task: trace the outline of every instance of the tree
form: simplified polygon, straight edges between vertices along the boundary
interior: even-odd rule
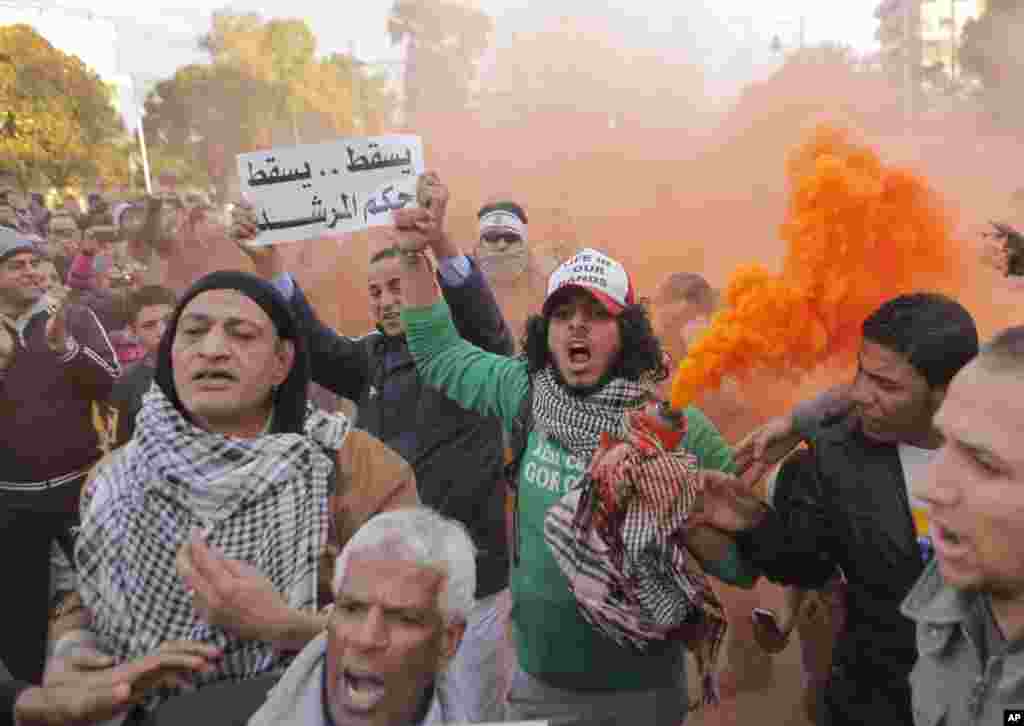
[[[962,72],[980,81],[983,91],[983,99],[991,112],[1009,124],[1017,126],[1024,120],[1017,96],[1017,84],[1024,69],[1024,58],[1018,52],[1024,37],[1024,3],[1019,0],[990,0],[984,14],[976,20],[970,20],[964,25],[959,59]]]
[[[28,25],[0,26],[0,107],[6,111],[0,136],[0,159],[11,168],[23,189],[44,181],[58,187],[67,186],[97,175],[100,171],[109,176],[120,178],[127,174],[127,159],[123,169],[119,168],[118,156],[107,147],[123,139],[123,125],[111,102],[112,90],[79,59],[57,49]]]
[[[256,14],[235,15],[227,12],[214,13],[212,32],[201,41],[201,46],[209,51],[215,64],[226,65],[266,85],[272,112],[291,121],[294,136],[298,136],[297,116],[303,109],[303,99],[296,91],[307,73],[314,74],[316,42],[314,35],[304,21],[291,19],[275,19],[264,23]]]
[[[259,15],[222,12],[213,15],[211,31],[200,39],[200,47],[209,53],[211,62],[180,67],[173,77],[158,83],[146,101],[147,130],[164,149],[165,157],[206,168],[209,176],[224,189],[235,168],[230,161],[236,154],[277,144],[293,144],[296,138],[308,143],[356,133],[379,131],[389,121],[394,102],[377,79],[370,77],[362,66],[338,54],[322,60],[316,57],[316,39],[304,21],[288,19],[263,20]]]
[[[381,133],[391,122],[397,103],[395,96],[389,89],[387,75],[370,73],[366,64],[346,54],[334,53],[324,59],[324,63],[333,65],[343,78],[347,78],[352,91],[353,112],[356,129],[360,134],[371,135]]]
[[[595,18],[560,17],[536,32],[517,33],[510,43],[497,50],[493,67],[485,85],[490,90],[481,97],[481,111],[491,122],[521,124],[529,117],[541,116],[553,121],[559,116],[568,128],[578,128],[590,122],[604,129],[637,126],[677,127],[691,123],[694,108],[703,97],[703,77],[698,64],[667,59],[664,53],[633,45],[610,24]]]
[[[719,132],[730,139],[732,148],[752,154],[769,139],[782,150],[800,141],[807,129],[824,119],[874,133],[890,133],[901,119],[900,98],[884,71],[880,72],[864,67],[847,47],[830,44],[804,48],[789,55],[782,66],[767,78],[747,85],[736,103],[719,125]]]
[[[278,101],[272,87],[227,64],[192,64],[178,69],[173,77],[157,83],[146,99],[145,127],[154,159],[152,167],[156,173],[163,170],[162,162],[185,180],[204,176],[203,170],[215,154],[232,156],[260,145],[262,131],[273,126],[279,115]],[[229,165],[223,165],[222,172],[229,175]]]
[[[477,74],[477,65],[488,44],[493,25],[491,18],[476,7],[451,0],[395,0],[388,22],[388,31],[393,44],[408,43],[405,73],[405,109],[407,122],[411,122],[419,113],[447,112],[466,108],[471,99],[473,82]]]

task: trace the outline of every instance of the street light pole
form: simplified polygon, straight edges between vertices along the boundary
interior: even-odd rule
[[[147,194],[152,196],[152,186],[151,173],[149,164],[142,112],[138,99],[136,89],[136,78],[135,74],[131,74],[132,90],[133,101],[135,106],[138,130],[138,137],[143,166],[144,177]]]

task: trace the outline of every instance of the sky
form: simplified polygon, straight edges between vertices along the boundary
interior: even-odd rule
[[[684,4],[650,0],[479,0],[479,5],[496,20],[496,45],[519,29],[533,27],[553,15],[603,12],[612,15],[636,43],[665,50],[666,55],[697,53],[707,72],[707,86],[713,94],[732,95],[746,82],[769,71],[777,60],[770,50],[771,39],[777,35],[784,45],[797,44],[803,16],[806,43],[838,42],[868,53],[876,48],[874,11],[879,0],[848,0],[825,3],[818,0],[697,0]],[[26,21],[64,51],[76,54],[103,76],[124,86],[122,109],[130,123],[133,115],[129,77],[134,74],[138,97],[144,97],[146,84],[171,74],[177,66],[204,59],[196,49],[196,38],[208,29],[211,11],[226,6],[201,0],[148,0],[142,3],[123,0],[0,0],[0,24]],[[319,0],[237,0],[226,7],[238,11],[257,11],[265,17],[298,17],[306,20],[317,36],[320,53],[351,52],[368,61],[395,61],[399,50],[390,46],[385,27],[392,0],[365,0],[359,3],[325,3]]]

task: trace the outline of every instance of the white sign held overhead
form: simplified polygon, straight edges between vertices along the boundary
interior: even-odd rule
[[[386,136],[348,138],[326,143],[286,147],[237,155],[238,169],[243,196],[254,206],[260,231],[253,245],[264,245],[317,238],[339,237],[366,228],[393,224],[393,210],[417,207],[417,182],[424,169],[422,140],[415,135],[390,135]]]

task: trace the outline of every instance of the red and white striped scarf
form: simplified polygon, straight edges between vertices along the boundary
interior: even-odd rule
[[[622,412],[615,436],[605,435],[580,485],[549,510],[545,522],[545,537],[576,598],[581,613],[588,622],[621,645],[644,651],[653,643],[678,638],[694,653],[701,676],[704,703],[718,702],[714,673],[726,626],[725,614],[697,558],[688,550],[683,537],[702,485],[695,457],[676,445],[682,436],[664,437],[649,409],[634,409]]]

